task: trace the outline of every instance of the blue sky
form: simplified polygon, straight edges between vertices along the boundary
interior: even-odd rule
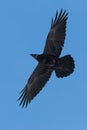
[[[4,0],[0,2],[0,105],[0,129],[3,130],[54,130],[87,130],[87,68],[86,70],[87,64],[87,21],[87,0],[66,0],[68,1],[62,0],[61,1],[55,0],[24,0]],[[36,67],[37,63],[29,54],[34,53],[42,53],[45,43],[47,34],[48,34],[50,26],[51,18],[55,16],[56,10],[60,11],[61,8],[65,9],[69,12],[69,16],[67,26],[67,33],[64,47],[61,56],[66,54],[70,54],[74,57],[76,66],[74,73],[68,77],[61,79],[56,78],[55,73],[53,73],[49,81],[42,90],[26,109],[23,109],[20,107],[18,105],[17,99],[19,95],[18,94],[25,85],[28,79],[35,67]]]

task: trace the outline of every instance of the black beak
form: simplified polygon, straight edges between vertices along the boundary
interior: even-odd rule
[[[35,54],[30,54],[33,58],[37,59],[37,55]]]
[[[34,57],[34,54],[30,54],[30,56]]]

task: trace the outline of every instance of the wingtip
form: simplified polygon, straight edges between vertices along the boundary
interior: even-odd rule
[[[60,11],[60,12],[59,14],[57,9],[56,11],[56,15],[54,19],[52,18],[51,24],[51,28],[49,29],[53,29],[52,28],[56,23],[57,21],[61,21],[63,19],[67,20],[68,18],[68,14],[70,13],[66,11],[66,8],[64,11],[63,7]]]
[[[25,91],[24,90],[26,89],[22,89],[22,91],[18,93],[21,94],[17,100],[18,103],[19,101],[19,106],[21,106],[21,108],[27,108],[28,104],[30,104],[31,100],[30,101],[27,97],[26,99]]]

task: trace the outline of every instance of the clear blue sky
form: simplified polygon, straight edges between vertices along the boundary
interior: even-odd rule
[[[87,130],[87,0],[61,0],[60,2],[57,0],[2,0],[0,3],[0,130]],[[30,104],[27,109],[19,107],[17,100],[19,91],[24,87],[26,83],[28,78],[31,74],[37,64],[37,62],[28,54],[33,53],[41,53],[43,50],[45,42],[50,26],[51,18],[55,16],[56,9],[60,11],[61,8],[65,9],[69,12],[69,16],[67,26],[67,33],[64,48],[61,55],[70,54],[74,57],[76,66],[74,73],[68,77],[61,79],[56,78],[55,74],[53,73],[49,81],[44,88]]]

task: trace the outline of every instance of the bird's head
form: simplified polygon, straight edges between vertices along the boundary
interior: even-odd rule
[[[43,54],[30,54],[31,56],[39,62],[43,59]]]
[[[37,60],[38,60],[39,55],[37,54],[30,54],[31,56]]]

